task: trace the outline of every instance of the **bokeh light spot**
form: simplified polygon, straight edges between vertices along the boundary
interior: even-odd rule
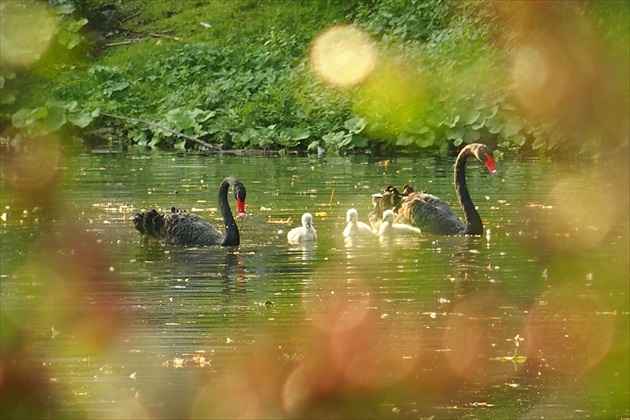
[[[526,324],[526,336],[530,342],[528,358],[544,360],[547,365],[559,374],[575,376],[581,375],[603,360],[608,355],[614,339],[615,318],[605,302],[589,290],[578,290],[572,285],[565,285],[544,294],[531,308]]]
[[[392,58],[379,63],[370,76],[354,95],[353,112],[365,118],[368,122],[392,133],[400,132],[413,121],[422,120],[426,109],[426,84],[421,70],[418,66]]]
[[[59,169],[61,158],[61,146],[59,140],[54,137],[39,137],[41,138],[26,139],[22,148],[19,152],[11,153],[3,159],[2,182],[16,192],[24,199],[40,199],[43,191],[49,191],[52,187]]]
[[[343,87],[355,85],[365,80],[371,73],[375,66],[377,58],[377,51],[374,43],[368,35],[356,27],[348,25],[341,25],[329,29],[320,35],[313,43],[310,54],[312,65],[318,76],[324,81],[330,84]]]
[[[595,177],[599,182],[594,186],[586,188],[575,177],[568,176],[558,180],[550,192],[549,199],[555,210],[550,224],[554,229],[545,230],[545,235],[550,235],[550,239],[558,249],[588,249],[598,246],[608,234],[618,219],[619,214],[614,186],[610,185],[603,178]]]
[[[550,41],[545,43],[525,45],[516,50],[513,60],[511,73],[516,95],[521,105],[531,112],[539,113],[549,111],[559,103],[565,94],[567,88],[568,78],[564,54]]]
[[[0,56],[3,63],[21,66],[29,66],[40,58],[45,52],[57,31],[55,18],[46,3],[33,1],[11,1],[0,3]]]

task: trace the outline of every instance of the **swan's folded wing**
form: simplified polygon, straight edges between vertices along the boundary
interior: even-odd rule
[[[465,224],[443,200],[431,194],[423,193],[413,193],[403,199],[402,205],[396,220],[399,223],[403,223],[410,224],[419,228],[428,233],[447,235],[461,234],[465,229]]]
[[[219,245],[223,243],[224,235],[207,221],[195,214],[189,213],[169,213],[165,216],[166,222],[166,229],[165,240],[168,244],[177,245],[199,246],[212,245]]]

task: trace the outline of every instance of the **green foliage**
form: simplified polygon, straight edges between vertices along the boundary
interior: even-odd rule
[[[36,135],[42,135],[58,131],[68,123],[80,128],[85,128],[93,121],[93,115],[79,108],[78,102],[74,101],[66,103],[53,100],[48,100],[44,106],[36,108],[23,108],[14,113],[12,117],[12,123],[14,127],[22,129],[29,134]]]
[[[27,133],[40,135],[58,131],[67,126],[82,128],[87,127],[93,120],[92,113],[80,108],[78,101],[59,100],[54,97],[37,91],[43,87],[33,82],[36,78],[19,64],[3,62],[0,72],[0,102],[3,106],[0,112],[0,119],[11,121],[14,127],[22,129]],[[45,62],[49,57],[41,57],[36,45],[48,43],[48,37],[53,36],[57,45],[50,48],[47,54],[51,56],[60,49],[67,51],[74,49],[85,40],[80,30],[87,24],[87,19],[74,17],[75,6],[69,1],[59,1],[49,8],[41,5],[45,3],[26,1],[15,1],[3,5],[3,20],[18,17],[20,12],[28,13],[29,31],[35,31],[30,39],[38,39],[37,43],[30,45],[13,43],[10,49],[20,49],[21,59],[27,59],[22,63],[29,63],[38,59]],[[15,22],[2,22],[5,31],[16,31],[9,25]],[[6,32],[6,38],[17,36]]]
[[[480,141],[503,149],[544,151],[560,148],[567,142],[551,121],[530,121],[515,108],[509,72],[505,72],[510,50],[496,44],[497,8],[492,2],[455,2],[451,0],[393,0],[336,2],[328,0],[298,1],[287,7],[284,0],[200,2],[196,0],[112,3],[108,0],[77,0],[78,7],[95,23],[91,27],[112,35],[96,61],[54,62],[45,60],[29,74],[3,67],[0,77],[1,118],[29,132],[43,132],[69,128],[111,127],[119,138],[144,146],[170,148],[197,147],[186,140],[151,125],[132,121],[137,118],[210,143],[218,143],[227,147],[314,150],[318,145],[336,153],[365,148],[425,149],[444,152],[463,144]],[[349,22],[366,31],[375,42],[381,60],[370,77],[361,85],[343,89],[332,87],[319,80],[309,66],[308,51],[316,36],[331,25]],[[68,0],[54,7],[58,19],[57,42],[66,50],[74,49],[83,42],[81,32],[87,22]],[[132,119],[111,119],[97,111]],[[617,19],[617,28],[623,28],[622,20]]]

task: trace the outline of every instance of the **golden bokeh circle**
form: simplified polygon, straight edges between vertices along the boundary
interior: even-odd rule
[[[365,32],[351,25],[339,25],[331,28],[319,35],[313,44],[310,53],[311,64],[319,77],[325,82],[335,86],[346,87],[356,85],[366,79],[374,69],[377,58],[377,50],[374,42]]]
[[[49,7],[43,2],[30,1],[26,2],[13,1],[0,3],[0,62],[17,66],[28,66],[40,59],[48,48],[57,31],[57,22]]]

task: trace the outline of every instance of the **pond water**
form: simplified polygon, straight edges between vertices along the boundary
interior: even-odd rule
[[[468,164],[468,186],[484,222],[484,235],[477,237],[422,236],[346,243],[343,236],[346,209],[357,208],[360,220],[367,222],[371,195],[387,185],[410,185],[442,197],[460,214],[452,183],[453,158],[306,157],[286,156],[86,153],[18,164],[4,160],[1,218],[3,416],[106,418],[350,417],[385,418],[617,418],[630,416],[628,364],[629,295],[627,191],[617,192],[618,184],[597,167],[531,159],[498,159],[496,178],[475,161]],[[242,241],[238,248],[168,246],[141,239],[131,220],[135,212],[155,208],[163,212],[175,207],[198,213],[222,227],[215,196],[221,179],[233,174],[247,186],[246,219],[238,221]],[[306,211],[313,213],[319,240],[315,246],[288,246],[285,235]]]

